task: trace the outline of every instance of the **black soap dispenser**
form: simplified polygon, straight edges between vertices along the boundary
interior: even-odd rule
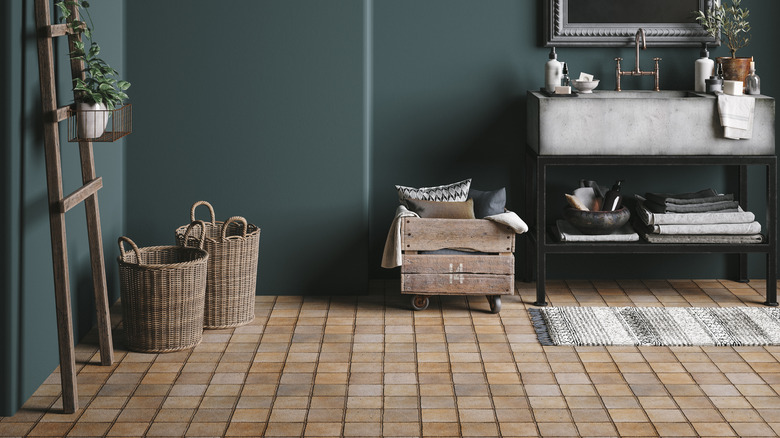
[[[602,211],[613,211],[617,210],[622,207],[621,185],[625,180],[618,180],[612,187],[604,196],[604,201],[602,207]]]

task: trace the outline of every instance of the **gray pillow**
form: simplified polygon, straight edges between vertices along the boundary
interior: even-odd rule
[[[482,191],[474,189],[470,189],[468,197],[474,200],[474,211],[475,217],[481,219],[487,216],[503,213],[506,205],[506,192],[505,187],[500,188],[500,189],[492,191]]]

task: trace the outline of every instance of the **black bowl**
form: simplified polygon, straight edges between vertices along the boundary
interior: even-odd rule
[[[630,217],[630,211],[626,206],[614,211],[581,211],[568,206],[564,208],[564,216],[568,222],[584,234],[594,235],[609,234],[618,229],[627,223]]]

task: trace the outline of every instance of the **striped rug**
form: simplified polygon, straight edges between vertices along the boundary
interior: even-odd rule
[[[780,345],[780,309],[767,307],[557,307],[528,309],[539,340],[544,345],[606,346],[613,345],[678,346],[745,346]]]

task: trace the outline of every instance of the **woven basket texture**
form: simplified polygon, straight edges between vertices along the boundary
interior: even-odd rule
[[[171,352],[191,348],[202,341],[204,307],[208,253],[202,249],[171,246],[154,246],[137,249],[133,244],[135,250],[126,252],[122,250],[118,259],[123,322],[129,350],[152,353]],[[120,249],[124,238],[120,238]]]
[[[211,222],[205,222],[205,237],[203,247],[209,254],[204,317],[204,328],[213,329],[235,327],[247,324],[254,319],[254,311],[257,275],[260,229],[252,224],[248,224],[243,217],[235,216],[223,222],[215,220],[213,209],[205,200],[194,203],[190,214],[194,221],[195,208],[205,204],[211,212]],[[186,225],[175,230],[176,240],[178,245],[194,246],[199,244],[198,240],[191,236],[185,241]]]

